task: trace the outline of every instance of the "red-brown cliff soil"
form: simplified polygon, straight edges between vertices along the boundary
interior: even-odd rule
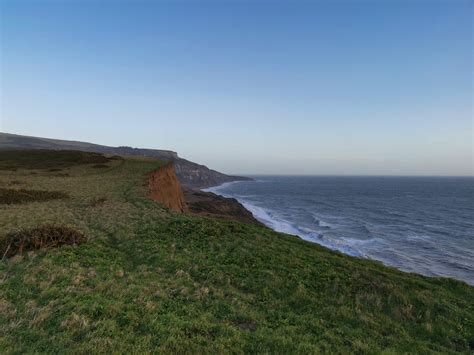
[[[172,163],[168,163],[159,169],[149,174],[147,182],[148,190],[148,196],[152,199],[160,202],[171,210],[182,213],[187,211],[187,207],[181,187],[175,173],[174,167]]]

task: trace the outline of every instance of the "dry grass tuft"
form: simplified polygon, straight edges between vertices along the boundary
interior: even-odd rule
[[[103,205],[107,200],[106,198],[102,197],[96,197],[92,199],[90,203],[90,207],[97,207]]]
[[[40,249],[58,247],[64,245],[74,245],[84,243],[88,240],[81,232],[69,227],[54,225],[45,225],[40,227],[7,234],[5,238],[0,241],[0,251],[2,254],[2,258],[10,258],[16,255],[21,255],[23,251],[28,251]]]
[[[40,202],[52,200],[57,199],[64,199],[69,197],[69,195],[63,192],[59,191],[30,190],[24,189],[18,189],[0,188],[0,204],[17,204],[31,202]]]
[[[90,322],[88,318],[86,316],[75,313],[72,313],[67,319],[63,321],[60,325],[61,329],[66,329],[74,331],[87,330],[89,326]]]

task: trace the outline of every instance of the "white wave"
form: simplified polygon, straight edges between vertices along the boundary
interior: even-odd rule
[[[216,193],[222,196],[235,198],[248,210],[253,214],[255,218],[270,228],[278,232],[284,233],[297,236],[304,240],[319,244],[330,249],[335,250],[350,255],[360,257],[366,257],[366,255],[349,243],[352,239],[342,239],[331,238],[310,229],[299,227],[281,218],[274,216],[271,211],[262,207],[256,205],[242,198],[238,195],[226,194],[220,190],[224,189],[229,183],[225,186],[221,185],[222,188],[215,188],[205,189],[211,192]]]
[[[290,234],[298,234],[298,230],[289,222],[281,219],[277,219],[272,216],[269,211],[263,208],[250,203],[242,199],[237,198],[240,203],[248,210],[253,214],[255,218],[269,227],[274,230],[280,232]]]
[[[432,237],[431,237],[427,235],[413,234],[408,234],[410,235],[406,235],[407,242],[408,241],[409,241],[418,242],[416,241],[425,242],[432,241]]]
[[[203,189],[201,191],[208,192],[219,194],[225,197],[224,194],[221,193],[221,191],[229,186],[243,181],[230,181],[232,182],[227,182],[220,185],[215,186]]]
[[[324,221],[320,220],[318,220],[318,224],[320,227],[329,228],[333,227],[333,225]]]

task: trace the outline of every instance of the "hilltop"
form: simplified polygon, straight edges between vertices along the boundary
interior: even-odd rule
[[[84,142],[35,137],[5,133],[0,132],[0,150],[5,149],[39,149],[62,150],[71,150],[102,153],[105,154],[131,156],[144,156],[173,162],[177,176],[182,186],[188,189],[196,189],[219,185],[226,182],[242,180],[248,180],[249,178],[237,176],[230,176],[216,171],[204,166],[179,157],[177,152],[166,150],[148,149],[128,147],[127,146],[113,147]]]
[[[23,244],[24,248],[7,250],[0,266],[0,353],[42,352],[55,353],[119,352],[208,353],[315,353],[320,352],[353,353],[471,353],[474,349],[474,288],[462,282],[405,273],[376,262],[347,256],[292,236],[275,232],[259,225],[192,215],[176,201],[169,201],[179,212],[170,211],[163,203],[154,200],[154,188],[175,191],[170,196],[183,198],[167,162],[145,157],[122,157],[80,152],[41,151],[27,156],[17,152],[0,151],[0,243],[4,248],[10,241],[42,238],[46,244],[48,233],[60,233],[64,238],[55,245]]]

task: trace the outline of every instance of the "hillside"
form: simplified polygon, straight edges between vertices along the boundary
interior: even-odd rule
[[[472,353],[474,349],[474,288],[456,280],[425,277],[388,268],[376,262],[350,257],[258,225],[171,212],[159,202],[151,200],[148,177],[166,165],[164,161],[142,157],[111,158],[89,153],[40,151],[26,157],[18,153],[3,151],[0,155],[0,246],[20,236],[31,238],[59,227],[78,238],[72,243],[47,249],[29,250],[25,247],[17,256],[8,250],[0,264],[0,353],[46,352],[51,353],[130,352],[205,353],[310,353],[321,352],[354,353]],[[168,175],[160,187],[176,189],[172,176]]]
[[[115,155],[138,156],[145,156],[173,162],[176,173],[183,187],[190,189],[203,188],[219,185],[226,182],[241,180],[246,180],[249,178],[243,177],[226,175],[201,165],[179,157],[177,153],[169,150],[143,149],[123,146],[119,147],[113,147],[83,142],[43,138],[18,135],[0,132],[0,149],[41,149],[64,150],[74,150]]]

